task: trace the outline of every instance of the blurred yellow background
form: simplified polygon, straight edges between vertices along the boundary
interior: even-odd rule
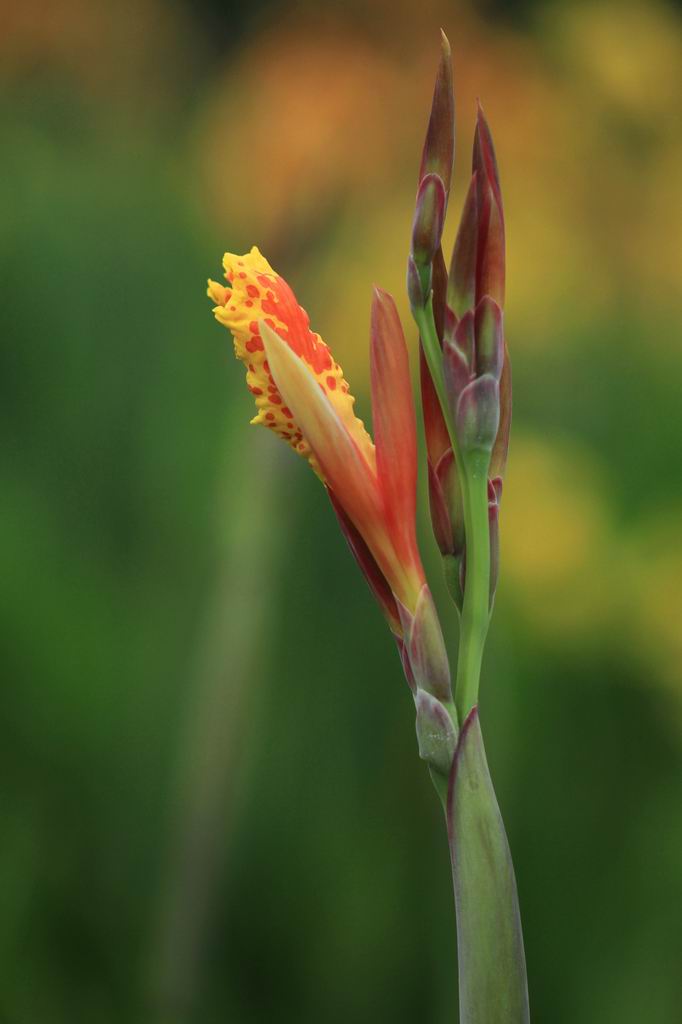
[[[495,136],[509,238],[506,326],[514,370],[514,425],[502,511],[502,575],[484,669],[482,708],[488,752],[514,855],[526,939],[532,1011],[535,1021],[668,1024],[679,1019],[682,882],[682,264],[682,9],[670,0],[568,0],[471,3],[256,0],[243,6],[213,2],[0,0],[0,256],[3,268],[1,525],[3,542],[0,875],[2,882],[0,1020],[13,1024],[367,1021],[453,1021],[456,989],[454,922],[445,841],[427,775],[416,756],[412,704],[388,633],[347,551],[317,480],[284,446],[248,426],[252,401],[203,291],[223,255],[257,245],[292,286],[345,371],[368,423],[368,304],[373,282],[395,294],[414,355],[416,341],[403,291],[418,164],[443,26],[453,46],[457,100],[456,182],[446,237],[451,243],[468,176],[476,97],[480,97]],[[445,598],[420,481],[421,545],[454,651],[457,627]]]

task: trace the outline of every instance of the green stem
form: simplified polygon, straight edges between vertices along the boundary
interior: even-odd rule
[[[460,1024],[529,1024],[528,995],[523,942],[514,874],[507,840],[488,769],[478,717],[478,690],[484,645],[490,617],[490,544],[488,512],[488,475],[491,452],[483,450],[467,451],[464,456],[458,443],[444,382],[441,350],[430,301],[425,308],[412,310],[421,334],[424,351],[445,420],[457,466],[462,496],[466,542],[466,575],[462,610],[455,694],[456,717],[461,727],[455,757],[448,781],[432,770],[432,779],[446,810],[456,908],[458,940]]]
[[[431,296],[426,306],[412,310],[420,333],[427,362],[445,421],[457,466],[462,495],[466,543],[466,580],[461,622],[456,680],[455,701],[460,723],[477,702],[483,651],[489,623],[490,553],[487,484],[490,453],[482,450],[469,453],[464,457],[459,445],[447,396],[442,365],[442,351],[435,323]]]
[[[478,703],[478,692],[483,652],[489,624],[490,553],[487,474],[490,456],[487,452],[477,452],[463,466],[461,474],[468,477],[468,485],[464,497],[465,532],[466,538],[466,575],[460,633],[455,694],[455,699],[460,721],[463,721],[474,705]]]

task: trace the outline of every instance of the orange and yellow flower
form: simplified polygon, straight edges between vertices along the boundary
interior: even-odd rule
[[[309,443],[295,423],[292,410],[287,407],[271,372],[261,331],[261,322],[279,335],[304,362],[322,390],[331,400],[337,413],[370,463],[374,460],[374,447],[361,422],[354,415],[354,401],[339,365],[333,359],[328,347],[317,334],[311,331],[307,314],[298,304],[292,290],[283,278],[276,274],[255,245],[250,252],[242,256],[225,254],[223,262],[227,287],[209,279],[208,295],[216,302],[213,315],[233,334],[235,354],[247,367],[246,383],[255,398],[257,414],[251,422],[267,426],[308,460],[320,476],[320,469]]]
[[[406,346],[395,305],[388,294],[375,288],[372,309],[371,336],[371,378],[375,444],[354,411],[354,399],[340,367],[321,338],[310,329],[308,316],[299,305],[291,289],[255,247],[244,256],[224,255],[225,285],[209,280],[208,295],[215,302],[214,316],[233,333],[235,355],[245,364],[247,384],[255,398],[257,413],[252,422],[265,425],[306,458],[327,488],[346,536],[396,635],[403,634],[399,606],[413,615],[425,581],[415,535],[417,457],[415,419]]]

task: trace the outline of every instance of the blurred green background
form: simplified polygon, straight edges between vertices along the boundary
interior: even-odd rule
[[[534,1021],[667,1024],[682,1020],[682,388],[682,201],[682,10],[661,0],[456,5],[439,0],[214,3],[150,0],[1,0],[0,13],[2,341],[0,835],[0,1020],[4,1024],[453,1022],[456,991],[454,916],[441,814],[415,747],[412,703],[389,635],[346,549],[318,481],[290,451],[249,426],[251,398],[203,291],[224,253],[257,245],[291,284],[346,371],[366,420],[368,299],[373,281],[395,292],[415,351],[403,284],[417,168],[443,25],[455,54],[459,138],[453,222],[466,184],[476,95],[480,96],[495,133],[507,212],[509,255],[507,327],[514,368],[515,420],[502,515],[503,575],[484,668],[482,712],[491,766],[513,851],[522,907]],[[420,482],[424,556],[438,597],[444,598]],[[454,650],[457,624],[441,601]]]

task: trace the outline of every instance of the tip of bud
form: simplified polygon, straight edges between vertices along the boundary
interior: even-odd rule
[[[395,341],[397,337],[402,337],[402,330],[394,299],[392,295],[377,285],[373,285],[372,294],[370,331],[373,345],[381,341],[385,342]]]
[[[505,237],[503,212],[492,182],[489,179],[485,189],[479,200],[479,236],[478,243],[476,292],[477,300],[488,294],[503,308],[504,303],[505,281]]]
[[[448,279],[447,302],[453,313],[459,318],[475,305],[476,293],[476,275],[478,248],[478,217],[479,205],[477,179],[477,173],[474,172],[469,186],[455,243]]]
[[[474,141],[472,164],[472,171],[477,173],[481,183],[487,180],[492,189],[501,213],[502,209],[502,201],[498,166],[491,132],[481,104],[477,97],[477,116]]]
[[[422,156],[419,174],[420,181],[428,173],[435,172],[441,177],[447,194],[450,187],[454,158],[454,93],[450,44],[445,34],[441,29],[441,55],[434,88],[431,111]]]

